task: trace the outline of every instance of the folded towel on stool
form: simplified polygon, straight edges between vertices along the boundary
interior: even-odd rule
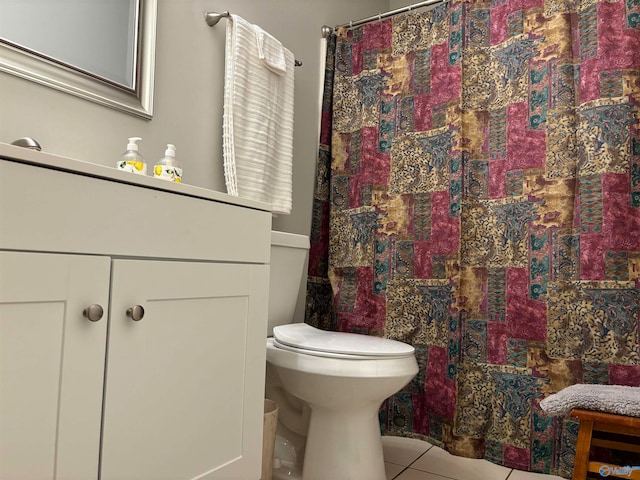
[[[553,394],[541,401],[540,406],[547,414],[554,416],[567,415],[573,408],[603,412],[634,417],[640,417],[640,387],[636,387],[612,385],[577,384],[566,388],[557,393]]]

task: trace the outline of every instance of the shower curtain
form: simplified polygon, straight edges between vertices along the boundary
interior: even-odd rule
[[[379,415],[383,434],[422,438],[461,456],[483,458],[509,467],[570,477],[578,425],[570,418],[549,418],[538,405],[543,398],[575,383],[640,385],[640,3],[636,0],[493,0],[485,2],[449,2],[426,12],[411,12],[355,28],[340,28],[328,42],[322,126],[314,199],[308,279],[306,322],[321,328],[393,338],[414,345],[420,369],[414,380],[383,404]]]

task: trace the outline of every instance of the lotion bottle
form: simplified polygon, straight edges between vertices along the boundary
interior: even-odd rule
[[[183,171],[181,163],[176,160],[176,147],[172,144],[167,144],[164,156],[158,161],[154,167],[154,177],[181,184]]]
[[[123,154],[117,164],[117,169],[140,175],[147,175],[147,168],[146,163],[144,163],[143,157],[138,150],[138,145],[136,142],[143,140],[139,137],[132,137],[128,139],[127,149]]]

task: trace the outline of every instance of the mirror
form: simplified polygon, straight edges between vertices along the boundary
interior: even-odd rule
[[[0,70],[119,110],[150,119],[153,112],[153,78],[155,55],[157,0],[0,0]]]

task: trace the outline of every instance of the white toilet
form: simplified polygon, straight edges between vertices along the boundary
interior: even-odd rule
[[[273,479],[332,480],[386,480],[378,416],[379,408],[383,401],[406,385],[419,371],[412,346],[396,341],[363,335],[323,331],[303,323],[292,323],[299,291],[304,274],[305,259],[309,246],[308,237],[272,231],[269,322],[267,345],[267,369],[266,396],[279,404],[279,419],[273,475]]]

